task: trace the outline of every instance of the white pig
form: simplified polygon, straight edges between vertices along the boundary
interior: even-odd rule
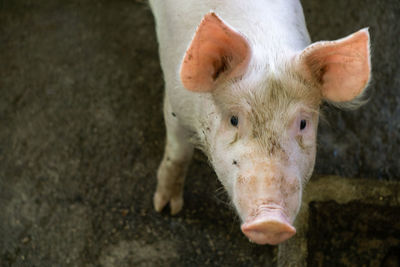
[[[155,18],[161,63],[165,80],[164,114],[167,131],[165,153],[157,173],[157,186],[154,198],[155,211],[161,211],[169,202],[171,214],[177,214],[183,207],[183,186],[185,175],[195,146],[201,148],[208,157],[219,179],[227,191],[242,222],[241,231],[252,241],[259,244],[278,244],[293,236],[296,231],[292,225],[300,207],[303,187],[312,174],[316,152],[316,135],[320,104],[325,101],[340,105],[353,104],[365,90],[370,78],[369,32],[366,28],[344,38],[334,41],[324,41],[311,44],[305,24],[302,8],[298,0],[149,0]]]

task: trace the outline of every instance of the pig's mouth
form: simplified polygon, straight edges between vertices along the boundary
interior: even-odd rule
[[[251,241],[261,245],[265,244],[276,245],[290,238],[296,233],[296,229],[292,226],[287,217],[280,206],[276,205],[262,205],[264,206],[259,206],[255,213],[247,219],[245,223],[242,224],[241,229],[242,231]]]

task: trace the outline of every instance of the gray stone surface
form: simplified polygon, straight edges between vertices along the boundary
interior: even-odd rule
[[[153,211],[151,201],[155,183],[155,172],[162,155],[165,133],[161,109],[163,82],[159,64],[152,16],[144,1],[46,0],[2,0],[0,7],[0,266],[150,266],[171,265],[252,266],[269,265],[272,261],[272,247],[250,244],[240,232],[238,220],[231,209],[218,181],[201,154],[197,152],[190,169],[185,189],[185,207],[177,217],[170,217],[167,212],[158,214]],[[385,179],[399,179],[400,76],[399,71],[399,1],[310,1],[303,1],[310,32],[314,40],[339,38],[365,26],[370,26],[373,43],[374,82],[371,87],[371,101],[358,111],[344,113],[333,109],[328,109],[326,117],[330,124],[321,127],[317,166],[317,173],[324,173]]]
[[[368,94],[370,102],[358,110],[344,112],[329,108],[325,110],[326,123],[321,124],[319,136],[319,147],[317,157],[316,172],[323,174],[335,174],[347,177],[364,177],[378,179],[400,180],[400,174],[400,44],[400,2],[396,0],[375,1],[371,0],[350,1],[342,0],[329,0],[323,1],[303,0],[302,2],[310,34],[313,40],[332,40],[343,37],[361,28],[369,26],[372,43],[372,55],[373,79]]]
[[[351,179],[335,176],[325,176],[321,177],[315,176],[307,186],[303,200],[302,206],[295,223],[297,232],[294,237],[279,245],[278,260],[278,266],[286,267],[291,266],[386,266],[400,266],[400,254],[398,254],[400,247],[400,183],[396,181],[381,181],[374,179]]]
[[[238,221],[228,204],[215,175],[199,152],[189,172],[185,195],[185,208],[179,216],[171,217],[167,211],[161,214],[153,212],[152,197],[155,187],[155,173],[162,156],[165,133],[161,109],[163,82],[159,64],[152,15],[145,3],[132,1],[64,1],[60,0],[26,1],[0,1],[0,4],[0,191],[0,266],[184,266],[263,265],[271,260],[271,248],[251,245],[241,233]]]

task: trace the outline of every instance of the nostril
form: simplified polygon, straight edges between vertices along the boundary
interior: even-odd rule
[[[276,245],[288,239],[293,236],[296,232],[295,228],[290,225],[274,221],[266,221],[266,222],[255,224],[257,225],[242,225],[242,232],[252,241],[258,244],[265,244]]]
[[[241,227],[242,232],[252,241],[258,244],[267,244],[276,245],[290,238],[296,233],[296,229],[288,222],[280,211],[272,211],[264,212],[255,218],[248,222],[244,223]]]

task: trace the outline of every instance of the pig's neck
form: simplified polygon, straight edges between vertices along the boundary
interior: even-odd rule
[[[309,35],[305,23],[302,7],[298,0],[272,1],[245,1],[241,0],[221,1],[210,0],[210,5],[215,7],[215,12],[230,25],[245,36],[249,41],[255,55],[262,55],[272,60],[274,55],[279,51],[284,52],[286,50],[299,51],[305,48],[310,42]]]

